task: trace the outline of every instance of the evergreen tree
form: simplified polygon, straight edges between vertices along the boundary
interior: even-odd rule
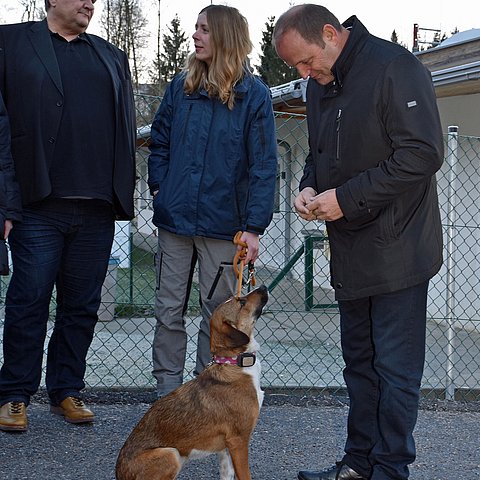
[[[168,83],[178,73],[182,70],[185,65],[188,53],[188,39],[185,33],[181,28],[178,13],[172,20],[168,28],[168,32],[162,36],[162,40],[163,50],[158,58],[153,61],[153,65],[150,71],[150,77],[153,83],[157,84]]]
[[[275,17],[274,16],[269,18],[265,25],[265,30],[262,31],[262,39],[261,48],[262,54],[260,57],[260,64],[257,68],[259,74],[266,84],[271,87],[280,85],[299,78],[298,74],[295,68],[290,67],[283,62],[277,55],[272,43]]]
[[[407,48],[407,45],[399,40],[399,38],[396,31],[394,29],[391,35],[390,41],[393,43],[399,44],[405,48]]]

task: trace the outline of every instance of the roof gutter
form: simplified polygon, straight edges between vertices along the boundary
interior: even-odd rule
[[[462,65],[451,67],[444,69],[431,72],[434,85],[436,87],[458,83],[466,81],[471,81],[480,80],[480,61],[477,61]]]
[[[288,107],[291,100],[301,98],[304,104],[306,101],[306,97],[307,79],[298,79],[300,80],[295,80],[288,83],[273,87],[270,88],[273,104],[277,103],[284,102]]]

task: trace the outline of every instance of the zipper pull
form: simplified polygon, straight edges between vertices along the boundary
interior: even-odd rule
[[[339,131],[340,127],[340,122],[342,113],[342,109],[339,109],[337,113],[336,120],[337,128],[337,132]]]

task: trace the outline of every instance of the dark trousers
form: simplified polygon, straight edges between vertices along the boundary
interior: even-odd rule
[[[420,387],[425,357],[426,303],[428,288],[427,282],[416,286],[395,292],[351,301],[339,301],[342,347],[345,364],[344,376],[349,394],[350,404],[344,462],[364,476],[373,480],[407,479],[409,475],[408,465],[415,460],[415,447],[413,432],[417,417]]]
[[[105,278],[114,235],[114,218],[111,206],[107,202],[96,200],[49,199],[24,209],[22,222],[16,223],[9,237],[13,266],[13,274],[7,291],[3,343],[4,363],[0,371],[0,404],[10,401],[22,401],[28,404],[31,397],[39,388],[50,301],[56,286],[56,311],[54,329],[49,341],[46,369],[46,387],[52,403],[58,403],[68,396],[77,394],[85,385],[83,380],[86,368],[86,355],[92,340],[97,319],[97,313],[101,300],[101,289]]]

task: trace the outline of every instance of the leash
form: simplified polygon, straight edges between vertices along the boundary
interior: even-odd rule
[[[253,262],[248,262],[248,276],[246,281],[244,283],[243,274],[245,265],[245,261],[244,259],[248,251],[247,244],[241,240],[242,233],[244,232],[240,231],[234,236],[233,243],[242,247],[241,249],[237,251],[234,257],[233,263],[233,267],[235,275],[237,279],[237,290],[236,297],[239,298],[241,297],[241,292],[242,286],[246,285],[250,285],[255,286],[256,282]]]

